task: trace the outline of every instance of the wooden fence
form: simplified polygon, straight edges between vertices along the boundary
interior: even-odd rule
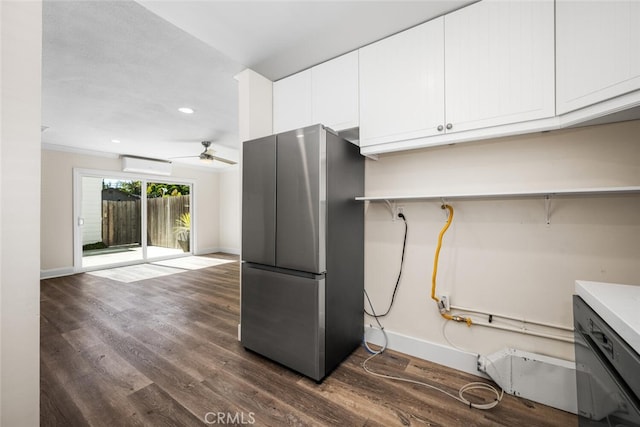
[[[141,201],[112,201],[102,200],[102,241],[108,246],[135,244],[141,244]],[[181,215],[189,212],[189,195],[159,198],[153,198],[147,199],[147,244],[151,246],[158,246],[170,248],[180,248],[173,229]]]
[[[174,230],[177,220],[184,214],[190,212],[189,203],[190,196],[186,195],[184,196],[175,196],[160,198],[153,198],[147,199],[147,245],[171,248],[180,248]]]
[[[124,245],[137,243],[141,243],[141,200],[129,201],[112,201],[102,200],[102,240],[105,245],[109,246]]]

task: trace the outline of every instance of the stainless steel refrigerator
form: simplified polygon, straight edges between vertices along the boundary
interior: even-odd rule
[[[364,193],[364,160],[357,147],[321,125],[309,127],[249,141],[243,142],[241,316],[241,341],[243,346],[318,381],[322,379],[358,346],[363,336],[364,228],[364,206],[354,198]]]

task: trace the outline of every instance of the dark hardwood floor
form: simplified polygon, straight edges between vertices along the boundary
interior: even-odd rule
[[[318,384],[242,348],[236,338],[239,316],[238,261],[232,263],[131,283],[123,283],[86,274],[43,280],[41,286],[41,426],[130,426],[253,425],[267,426],[300,425],[380,426],[408,425],[476,426],[576,426],[578,421],[574,415],[505,394],[503,401],[494,409],[487,411],[471,409],[435,391],[420,386],[383,380],[365,373],[360,365],[368,353],[361,347],[322,383]],[[388,350],[369,364],[375,370],[434,384],[456,395],[461,386],[478,378],[470,375]],[[477,399],[494,399],[488,393],[478,392],[471,395]],[[238,258],[216,253],[215,257]]]

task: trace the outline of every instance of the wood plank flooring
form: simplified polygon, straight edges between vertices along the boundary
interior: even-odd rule
[[[242,348],[236,338],[239,318],[239,293],[237,256],[214,254],[237,262],[131,283],[124,283],[86,274],[43,280],[41,284],[41,426],[195,426],[199,425],[322,426],[326,425],[357,426],[577,426],[577,419],[574,415],[509,395],[493,410],[483,411],[469,408],[435,391],[420,386],[383,380],[365,373],[360,365],[368,354],[363,348],[357,350],[320,385]],[[458,389],[477,377],[388,350],[369,364],[372,369],[433,384],[457,395]],[[491,400],[489,393],[477,392],[472,397]]]

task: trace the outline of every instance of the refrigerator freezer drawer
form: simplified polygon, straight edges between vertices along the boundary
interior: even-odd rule
[[[323,275],[310,278],[257,268],[243,262],[242,271],[241,341],[244,347],[254,351],[318,381],[325,377],[325,300],[325,280]]]

